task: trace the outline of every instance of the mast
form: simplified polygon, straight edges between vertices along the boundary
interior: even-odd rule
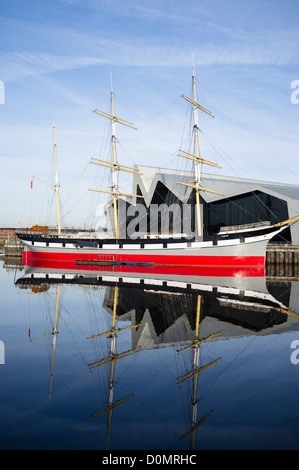
[[[116,123],[121,124],[136,130],[132,123],[129,122],[117,117],[115,113],[114,94],[112,84],[112,78],[111,81],[111,106],[112,114],[107,113],[97,109],[93,111],[102,116],[111,120],[111,126],[112,136],[111,136],[113,156],[113,162],[99,159],[93,157],[91,163],[98,165],[107,167],[112,169],[112,180],[111,191],[94,189],[90,189],[90,191],[102,192],[114,195],[113,196],[114,221],[115,231],[115,238],[118,239],[119,237],[119,225],[117,208],[117,204],[118,196],[121,195],[135,197],[144,197],[138,195],[120,192],[118,188],[118,171],[124,171],[132,173],[141,175],[140,171],[136,168],[131,167],[119,164],[117,160],[116,143]]]
[[[56,303],[55,314],[55,320],[53,329],[51,334],[53,335],[53,348],[52,363],[50,381],[50,385],[49,394],[51,398],[52,391],[52,387],[54,372],[54,364],[55,356],[57,341],[58,329],[57,331],[58,311],[59,306],[60,288],[60,284],[58,284],[57,289]]]
[[[116,191],[118,191],[118,172],[116,168],[117,161],[116,156],[116,131],[115,120],[112,120],[112,135],[113,157],[113,161],[114,167],[112,170],[112,191],[115,191],[113,194],[114,219],[115,223],[115,236],[118,240],[118,223],[117,204],[117,200]],[[112,111],[112,115],[115,116],[114,103],[114,96],[112,84],[112,78],[111,81],[111,99]]]
[[[59,197],[59,185],[58,166],[57,151],[56,140],[55,131],[55,127],[53,124],[54,149],[55,159],[55,182],[54,186],[51,185],[45,182],[36,176],[32,177],[36,179],[48,187],[55,191],[56,195],[56,200],[57,218],[57,222],[58,236],[62,235],[61,234],[60,214]],[[30,225],[32,224],[27,224]]]
[[[55,131],[55,127],[53,124],[54,147],[55,159],[55,184],[54,188],[56,195],[57,216],[58,236],[62,235],[61,234],[60,217],[59,196],[59,183],[58,170],[57,151],[56,140]]]
[[[224,195],[221,193],[203,188],[201,181],[201,168],[203,163],[215,167],[222,168],[217,164],[206,159],[205,159],[200,156],[198,136],[198,109],[204,112],[214,118],[211,112],[197,102],[197,98],[195,78],[195,71],[193,65],[192,76],[192,81],[193,99],[183,94],[182,97],[193,106],[193,117],[194,123],[193,127],[194,131],[194,154],[184,151],[180,149],[181,154],[179,156],[194,161],[194,182],[190,184],[179,182],[179,184],[195,189],[195,194],[196,198],[195,203],[196,208],[197,234],[200,238],[203,234],[200,206],[200,191],[206,191],[217,194]]]
[[[108,438],[107,448],[111,431],[112,415],[114,409],[130,400],[134,395],[133,393],[114,402],[114,378],[116,361],[118,360],[137,353],[141,348],[135,348],[121,353],[117,353],[116,350],[117,334],[125,330],[130,329],[137,328],[140,324],[127,326],[129,327],[116,329],[116,318],[119,290],[117,283],[114,288],[112,320],[111,330],[99,334],[93,335],[87,339],[92,339],[105,336],[109,336],[111,340],[110,349],[110,355],[96,362],[89,364],[89,370],[93,369],[103,365],[111,365],[110,373],[108,406],[102,410],[94,413],[90,416],[91,419],[95,419],[104,414],[108,413],[108,417],[107,440]]]
[[[198,387],[198,379],[199,373],[216,364],[220,358],[215,360],[204,366],[199,367],[199,356],[201,343],[207,341],[223,332],[222,331],[212,334],[205,338],[200,339],[199,334],[199,326],[201,318],[201,310],[202,298],[200,294],[197,297],[196,319],[195,330],[195,339],[192,344],[177,351],[179,353],[189,349],[193,349],[193,369],[182,376],[176,379],[179,386],[189,380],[194,379],[192,403],[192,413],[191,426],[190,430],[180,437],[180,441],[191,435],[192,435],[192,449],[194,449],[195,443],[195,434],[198,429],[210,416],[213,411],[212,409],[197,422],[197,405],[198,401],[197,397]]]
[[[194,120],[194,136],[195,152],[196,158],[198,161],[199,156],[198,130],[198,117],[197,108],[194,104],[193,110]],[[198,236],[202,236],[202,225],[200,209],[200,200],[199,189],[195,189],[196,199],[197,224]],[[195,185],[199,187],[201,180],[201,165],[202,165],[199,161],[194,162]],[[197,101],[196,94],[195,78],[194,71],[194,66],[193,71],[192,80],[194,100],[195,102]]]
[[[60,284],[58,283],[57,287],[56,300],[55,313],[55,317],[54,324],[52,330],[48,331],[47,331],[42,335],[34,339],[30,339],[31,343],[49,334],[53,336],[52,346],[53,346],[52,358],[50,375],[49,392],[49,398],[51,398],[52,394],[52,389],[54,374],[54,366],[56,350],[58,333],[58,327],[57,329],[58,323],[59,310],[60,288]]]

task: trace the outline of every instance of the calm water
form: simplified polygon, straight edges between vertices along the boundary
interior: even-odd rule
[[[112,278],[109,282],[72,284],[67,277],[60,283],[53,279],[24,280],[24,270],[9,269],[0,263],[1,306],[0,323],[0,338],[5,348],[4,364],[0,364],[0,449],[120,449],[139,450],[242,449],[299,449],[299,368],[293,341],[299,341],[299,320],[285,312],[285,306],[293,313],[299,313],[299,283],[276,283],[267,287],[278,303],[242,296],[237,298],[224,291],[207,288],[194,292],[162,288],[137,288],[133,285],[115,285]],[[111,329],[115,311],[115,328],[125,328],[133,324],[139,326],[118,332],[117,337],[109,335],[93,337]],[[202,339],[217,334],[196,348],[184,349],[198,338]],[[210,366],[195,374],[187,374],[204,366]],[[196,325],[197,313],[200,317],[198,334]],[[117,360],[107,362],[112,352]],[[109,410],[109,402],[118,405]],[[58,333],[53,335],[54,325]]]

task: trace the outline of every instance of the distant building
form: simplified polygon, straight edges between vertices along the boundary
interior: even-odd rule
[[[0,237],[16,236],[15,235],[16,228],[0,228]]]

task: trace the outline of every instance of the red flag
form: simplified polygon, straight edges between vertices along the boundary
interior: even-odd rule
[[[33,178],[31,181],[31,188],[32,190],[33,182]]]

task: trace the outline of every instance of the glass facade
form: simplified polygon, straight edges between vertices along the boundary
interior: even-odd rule
[[[285,220],[289,218],[287,205],[286,201],[270,195],[264,192],[258,191],[254,191],[249,193],[245,193],[237,196],[210,203],[203,202],[204,208],[204,225],[206,233],[210,234],[218,232],[221,226],[229,226],[243,224],[248,224],[263,221],[268,221],[272,224]],[[284,230],[282,238],[290,241],[290,230]]]
[[[221,227],[255,223],[255,222],[268,221],[272,224],[285,220],[289,218],[287,202],[262,191],[254,191],[245,193],[232,197],[209,203],[205,202],[203,198],[200,199],[203,206],[203,217],[204,233],[207,235],[218,233]],[[166,185],[159,181],[154,192],[151,204],[165,204],[169,206],[174,203],[183,204]],[[290,229],[286,229],[275,240],[291,241],[291,236]],[[194,207],[195,201],[195,192],[193,190],[187,203]],[[191,214],[193,219],[191,227],[194,231],[194,209]],[[139,204],[144,204],[144,200],[141,197],[138,201]],[[137,194],[141,194],[140,188],[137,184]],[[170,231],[172,222],[170,219]]]

